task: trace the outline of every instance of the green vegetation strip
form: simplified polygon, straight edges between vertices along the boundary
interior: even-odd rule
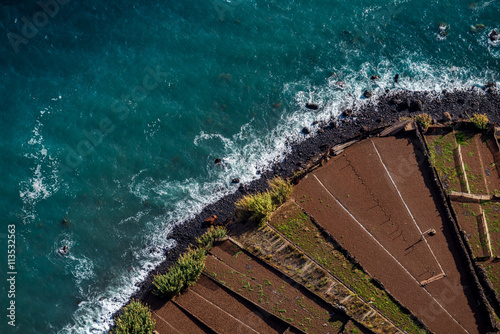
[[[225,237],[227,236],[227,232],[228,232],[226,228],[222,226],[217,226],[215,227],[213,226],[208,229],[206,233],[201,236],[196,240],[199,247],[202,248],[207,249],[207,250],[213,247],[214,242],[221,240]]]
[[[455,165],[455,160],[454,151],[457,147],[454,136],[454,132],[449,132],[439,136],[425,137],[430,154],[430,161],[435,168],[447,191],[461,191],[462,188],[465,188],[465,184],[460,184],[463,182],[462,177],[462,173]],[[463,133],[459,132],[456,135],[456,140],[462,145],[466,144],[464,138]]]
[[[194,285],[203,271],[205,265],[206,253],[204,249],[195,249],[189,251],[181,256],[173,266],[164,274],[155,276],[153,282],[156,289],[153,292],[154,294],[165,297],[172,297],[180,293],[184,289]]]
[[[138,300],[132,300],[127,306],[123,308],[123,314],[117,318],[115,322],[115,326],[110,332],[110,334],[152,334],[154,330],[156,324],[152,317],[151,313],[148,307],[143,305]]]
[[[383,290],[377,287],[375,282],[360,268],[356,264],[351,262],[339,251],[332,246],[323,236],[318,228],[302,210],[293,202],[291,212],[288,212],[286,220],[279,219],[277,215],[271,219],[270,224],[274,226],[290,240],[298,246],[346,285],[397,325],[400,328],[409,333],[427,333],[412,318],[410,314],[405,310]]]

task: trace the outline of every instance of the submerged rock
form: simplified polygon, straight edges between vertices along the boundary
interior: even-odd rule
[[[380,80],[380,76],[376,75],[372,75],[370,79],[374,81]]]
[[[218,80],[229,82],[233,79],[232,78],[230,74],[228,73],[222,73],[218,76]]]
[[[69,249],[67,245],[64,245],[58,249],[59,254],[63,255],[64,256],[68,254],[69,253]]]
[[[306,108],[313,110],[315,110],[319,109],[319,105],[314,103],[306,103]]]
[[[446,37],[448,35],[449,25],[447,23],[441,22],[438,26],[439,31],[439,35],[443,37]]]
[[[472,26],[470,30],[473,33],[475,33],[485,30],[486,28],[484,24],[477,24],[473,26]]]
[[[278,102],[276,103],[275,103],[271,106],[276,109],[281,107],[282,103]]]
[[[500,34],[498,30],[498,28],[497,30],[496,28],[492,30],[489,35],[490,40],[494,42],[500,40]]]
[[[339,88],[343,89],[345,86],[345,82],[343,81],[337,81],[333,84]]]

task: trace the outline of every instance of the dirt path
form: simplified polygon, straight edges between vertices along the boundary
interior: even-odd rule
[[[352,253],[369,272],[380,280],[389,291],[416,315],[420,317],[431,330],[440,333],[477,333],[480,327],[472,292],[465,288],[472,285],[455,255],[459,253],[451,235],[445,229],[436,204],[418,165],[420,157],[409,140],[390,137],[367,140],[350,148],[343,154],[304,179],[296,188],[295,196],[300,205],[331,233],[347,249]],[[431,238],[424,232],[433,227],[438,232]],[[436,280],[423,287],[419,285],[432,277]],[[439,279],[441,273],[446,272],[446,277]]]

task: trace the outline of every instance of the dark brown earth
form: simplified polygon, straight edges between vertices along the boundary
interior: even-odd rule
[[[194,286],[166,303],[160,300],[150,305],[153,312],[153,317],[157,323],[156,330],[160,333],[266,333],[272,334],[283,333],[290,327],[280,320],[257,307],[243,298],[223,287],[207,277],[203,275]]]
[[[431,330],[440,333],[483,332],[483,319],[476,307],[475,298],[467,273],[458,258],[459,249],[440,214],[440,206],[426,183],[430,174],[418,164],[423,161],[421,151],[417,150],[413,142],[403,138],[377,138],[353,146],[325,166],[307,176],[296,188],[295,196],[300,205],[333,235],[360,263],[369,273],[379,279],[389,292],[423,321]],[[410,211],[422,232],[434,227],[438,233],[431,237],[424,235],[430,247],[425,244],[412,220],[405,215]],[[402,202],[377,155],[374,144],[408,207],[401,207]],[[447,276],[421,287],[418,282],[440,273],[440,264]],[[332,195],[352,214],[350,216]],[[433,257],[430,248],[437,259]],[[354,216],[363,227],[358,224]]]
[[[215,333],[205,326],[188,313],[181,309],[173,303],[169,302],[163,307],[153,312],[153,317],[156,321],[156,330],[160,333],[177,333],[181,334],[186,333],[198,334],[209,333]]]

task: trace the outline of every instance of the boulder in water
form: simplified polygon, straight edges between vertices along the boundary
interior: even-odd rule
[[[490,40],[494,42],[500,40],[500,34],[498,30],[498,28],[497,30],[496,28],[492,30],[489,35]]]
[[[496,87],[496,83],[491,81],[487,82],[485,85],[485,89],[494,88]]]
[[[475,33],[485,30],[486,28],[484,24],[477,24],[473,26],[472,26],[470,30],[473,33]]]
[[[439,31],[439,35],[443,37],[446,37],[448,35],[449,25],[446,23],[441,22],[438,26]]]
[[[365,90],[365,93],[364,91],[363,95],[365,98],[369,98],[372,97],[373,94],[372,93],[370,90]]]
[[[319,109],[319,105],[314,103],[306,103],[306,108],[313,110],[315,110]]]
[[[343,89],[345,86],[345,82],[343,81],[337,81],[333,84],[337,87],[341,89]]]
[[[69,249],[67,245],[64,245],[58,249],[59,254],[63,255],[64,256],[68,254],[69,253]]]

